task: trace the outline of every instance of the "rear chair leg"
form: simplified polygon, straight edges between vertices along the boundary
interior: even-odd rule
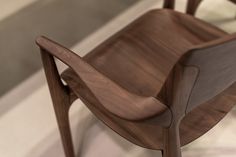
[[[44,68],[49,88],[56,116],[63,145],[66,157],[75,157],[75,153],[74,152],[72,139],[69,121],[69,109],[72,101],[70,100],[70,96],[68,88],[65,87],[61,81],[60,76],[57,69],[53,56],[46,52],[45,50],[41,49],[41,54]]]
[[[186,13],[191,15],[195,15],[196,11],[198,7],[202,1],[203,0],[188,0],[187,8],[186,9]]]
[[[164,3],[163,8],[174,9],[175,5],[175,0],[165,0]]]

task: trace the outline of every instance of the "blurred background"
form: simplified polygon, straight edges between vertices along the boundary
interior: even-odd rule
[[[40,35],[44,35],[52,39],[73,50],[82,56],[87,53],[97,45],[142,14],[151,9],[156,8],[161,8],[163,0],[51,0],[0,0],[0,91],[0,156],[7,157],[50,157],[55,156],[60,157],[64,156],[50,97],[43,72],[38,48],[35,44],[35,38]],[[160,156],[160,152],[148,150],[135,146],[113,133],[97,120],[90,113],[78,99],[72,107],[70,114],[71,124],[76,151],[82,156],[91,157],[95,156],[114,157]],[[220,157],[233,157],[236,153],[236,136],[233,130],[236,130],[236,109],[234,109],[224,120],[206,135],[189,145],[183,148],[184,156],[189,157],[209,156]],[[196,16],[230,33],[236,32],[236,5],[226,0],[209,0],[205,0],[200,6]],[[184,13],[186,0],[177,0],[177,10]],[[59,70],[63,70],[66,67],[62,64],[58,63]]]
[[[41,67],[41,63],[38,51],[34,43],[35,38],[40,35],[44,35],[54,39],[68,47],[71,47],[115,17],[120,13],[138,1],[139,0],[113,0],[115,1],[107,0],[71,0],[67,1],[63,0],[23,0],[19,1],[13,0],[0,0],[0,42],[0,61],[2,65],[0,69],[0,82],[4,82],[0,89],[0,96],[1,96],[18,84],[40,69]]]

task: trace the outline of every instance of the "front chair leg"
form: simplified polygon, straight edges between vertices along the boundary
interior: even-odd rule
[[[41,49],[41,53],[44,69],[46,76],[53,104],[60,133],[64,150],[66,157],[75,157],[75,153],[74,152],[72,139],[69,121],[69,110],[71,103],[73,100],[70,99],[70,94],[69,89],[65,87],[61,81],[60,76],[57,69],[53,56],[46,52],[45,50]]]
[[[164,131],[164,144],[163,157],[182,157],[181,152],[181,148],[179,132],[179,122],[173,122],[169,128],[165,128]]]
[[[64,100],[64,101],[59,102],[56,104],[54,104],[54,108],[56,116],[59,129],[61,137],[64,150],[66,157],[75,157],[73,146],[72,138],[71,133],[69,119],[69,112],[65,106],[71,105],[70,104],[68,100]],[[52,100],[58,99],[58,98],[54,96],[53,98],[52,96]]]
[[[54,104],[54,108],[56,116],[59,129],[62,141],[62,142],[64,149],[66,157],[74,157],[74,150],[73,146],[71,133],[69,119],[69,113],[63,106],[67,105],[71,105],[70,104],[64,101],[61,102],[56,104]],[[52,99],[57,99],[56,97],[52,97]]]

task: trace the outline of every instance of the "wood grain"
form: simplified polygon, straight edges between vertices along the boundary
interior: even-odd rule
[[[73,52],[48,39],[44,37],[38,37],[36,42],[40,47],[53,55],[62,61],[75,71],[78,76],[78,85],[82,88],[87,88],[94,96],[107,110],[116,115],[122,118],[130,120],[138,120],[145,119],[151,117],[155,115],[159,115],[164,112],[168,112],[168,108],[162,103],[153,97],[149,97],[141,96],[134,94],[126,90],[104,75],[87,63],[80,57]]]
[[[229,36],[216,40],[207,44],[201,45],[194,48],[189,53],[188,58],[186,58],[186,62],[184,64],[187,66],[196,66],[199,70],[199,74],[191,93],[189,100],[187,111],[188,112],[194,108],[195,106],[203,103],[209,100],[217,95],[221,93],[226,89],[230,87],[235,82],[236,78],[236,73],[234,73],[236,70],[236,61],[235,63],[236,57],[236,34],[234,34]]]
[[[72,138],[70,129],[69,118],[69,110],[71,103],[72,102],[69,88],[66,87],[68,86],[64,86],[60,78],[53,56],[51,55],[46,51],[42,49],[41,50],[41,55],[44,69],[51,95],[57,120],[60,133],[63,145],[65,151],[65,155],[68,157],[75,157],[74,150],[72,142]]]

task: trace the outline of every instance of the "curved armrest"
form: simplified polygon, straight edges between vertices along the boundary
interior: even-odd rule
[[[86,62],[79,56],[73,52],[48,39],[44,37],[40,37],[35,41],[40,47],[60,60],[74,70],[81,80],[84,85],[91,91],[96,98],[107,110],[116,115],[122,118],[130,120],[139,120],[151,117],[152,116],[160,114],[167,110],[168,108],[154,97],[144,97],[133,94],[123,88],[108,78],[98,71],[93,67]]]

